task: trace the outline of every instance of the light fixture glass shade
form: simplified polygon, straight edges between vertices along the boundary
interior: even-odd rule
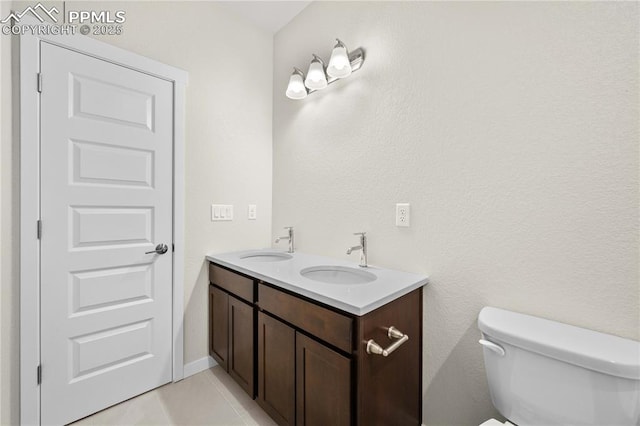
[[[313,90],[317,90],[324,89],[328,85],[323,65],[318,59],[314,59],[310,64],[304,84],[308,88]]]
[[[348,76],[351,74],[352,70],[347,51],[346,47],[341,42],[337,42],[339,43],[333,49],[327,70],[327,74],[332,77],[337,78],[343,78]]]
[[[286,91],[286,95],[288,98],[297,100],[300,99],[304,99],[307,95],[307,91],[304,84],[301,72],[295,69],[290,78],[288,86]]]

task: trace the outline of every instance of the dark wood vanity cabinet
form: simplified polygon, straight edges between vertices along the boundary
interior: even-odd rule
[[[210,314],[211,354],[257,401],[262,408],[280,425],[317,426],[421,425],[422,376],[422,288],[417,289],[361,316],[350,314],[212,264],[210,268]],[[400,330],[410,338],[388,356],[368,354],[365,348],[370,338],[384,347],[388,347],[394,341],[387,335],[390,325]],[[242,298],[230,283],[244,288]],[[251,393],[253,376],[257,385]],[[250,282],[251,292],[247,291]]]
[[[258,317],[258,402],[279,424],[305,426],[319,425],[346,426],[351,424],[352,369],[351,350],[353,330],[353,318],[261,283],[258,286],[258,303],[260,310]],[[327,343],[320,343],[315,339],[319,339]]]
[[[358,321],[354,348],[359,353],[356,373],[358,394],[357,401],[358,425],[421,425],[422,417],[422,288],[419,288],[360,317]],[[409,336],[409,340],[387,357],[366,354],[366,343],[370,338],[385,347],[390,341],[387,335],[387,326],[393,326]]]
[[[254,358],[255,354],[254,345],[254,307],[232,296],[229,296],[228,319],[229,317],[228,338],[229,347],[228,366],[228,372],[241,386],[252,398],[255,393],[254,384],[255,369],[254,368]]]
[[[279,425],[295,425],[295,330],[284,323],[262,312],[258,312],[258,383],[257,402]]]
[[[315,426],[331,425],[336,426],[348,426],[352,424],[351,396],[352,382],[352,376],[351,359],[300,333],[296,333],[296,425]]]
[[[210,269],[209,306],[209,320],[210,324],[209,349],[210,354],[238,383],[251,396],[255,396],[255,338],[255,307],[253,303],[249,303],[245,298],[254,299],[254,284],[252,280],[215,266],[211,264]],[[240,284],[240,288],[246,290],[247,286],[251,287],[250,293],[240,291],[240,296],[235,291],[234,284]]]
[[[280,425],[331,426],[350,426],[351,422],[351,359],[306,336],[283,322],[263,312],[258,313],[258,387],[257,402]]]
[[[223,368],[228,371],[228,354],[229,350],[228,341],[229,333],[228,328],[229,324],[228,315],[228,306],[229,294],[210,284],[209,289],[209,353],[218,363]]]

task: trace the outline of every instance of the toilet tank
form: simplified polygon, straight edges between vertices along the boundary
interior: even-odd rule
[[[511,422],[520,426],[539,425],[621,425],[640,426],[640,342],[626,339],[544,319],[486,306],[479,314],[478,326],[482,333],[483,353],[492,402],[499,412]]]

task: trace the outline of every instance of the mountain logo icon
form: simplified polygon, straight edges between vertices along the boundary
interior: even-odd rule
[[[57,8],[55,7],[48,9],[39,2],[36,6],[29,6],[21,12],[13,12],[9,14],[6,18],[0,21],[3,25],[13,19],[18,23],[23,17],[29,13],[37,18],[41,23],[45,22],[45,18],[48,16],[55,23],[57,23],[57,18],[53,14],[58,14],[59,12]]]

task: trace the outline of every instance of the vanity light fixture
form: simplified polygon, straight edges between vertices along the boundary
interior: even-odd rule
[[[304,84],[308,88],[313,90],[317,90],[324,89],[328,84],[326,76],[325,71],[324,63],[321,58],[314,54],[313,55],[313,59],[310,64]]]
[[[337,43],[332,52],[327,70],[327,74],[332,77],[339,78],[343,78],[347,77],[352,73],[352,69],[347,50],[345,45],[338,39],[336,39]]]
[[[362,48],[349,52],[343,42],[336,38],[337,43],[334,48],[328,65],[318,56],[313,54],[313,58],[309,66],[306,77],[300,69],[294,67],[294,70],[290,77],[288,86],[286,92],[287,97],[294,100],[303,99],[309,94],[315,91],[324,89],[328,85],[339,79],[347,77],[360,68],[364,60],[364,52]]]
[[[300,69],[294,67],[294,70],[290,78],[286,93],[287,98],[298,100],[299,99],[304,99],[307,95],[307,90],[304,85],[303,78],[304,75]]]

